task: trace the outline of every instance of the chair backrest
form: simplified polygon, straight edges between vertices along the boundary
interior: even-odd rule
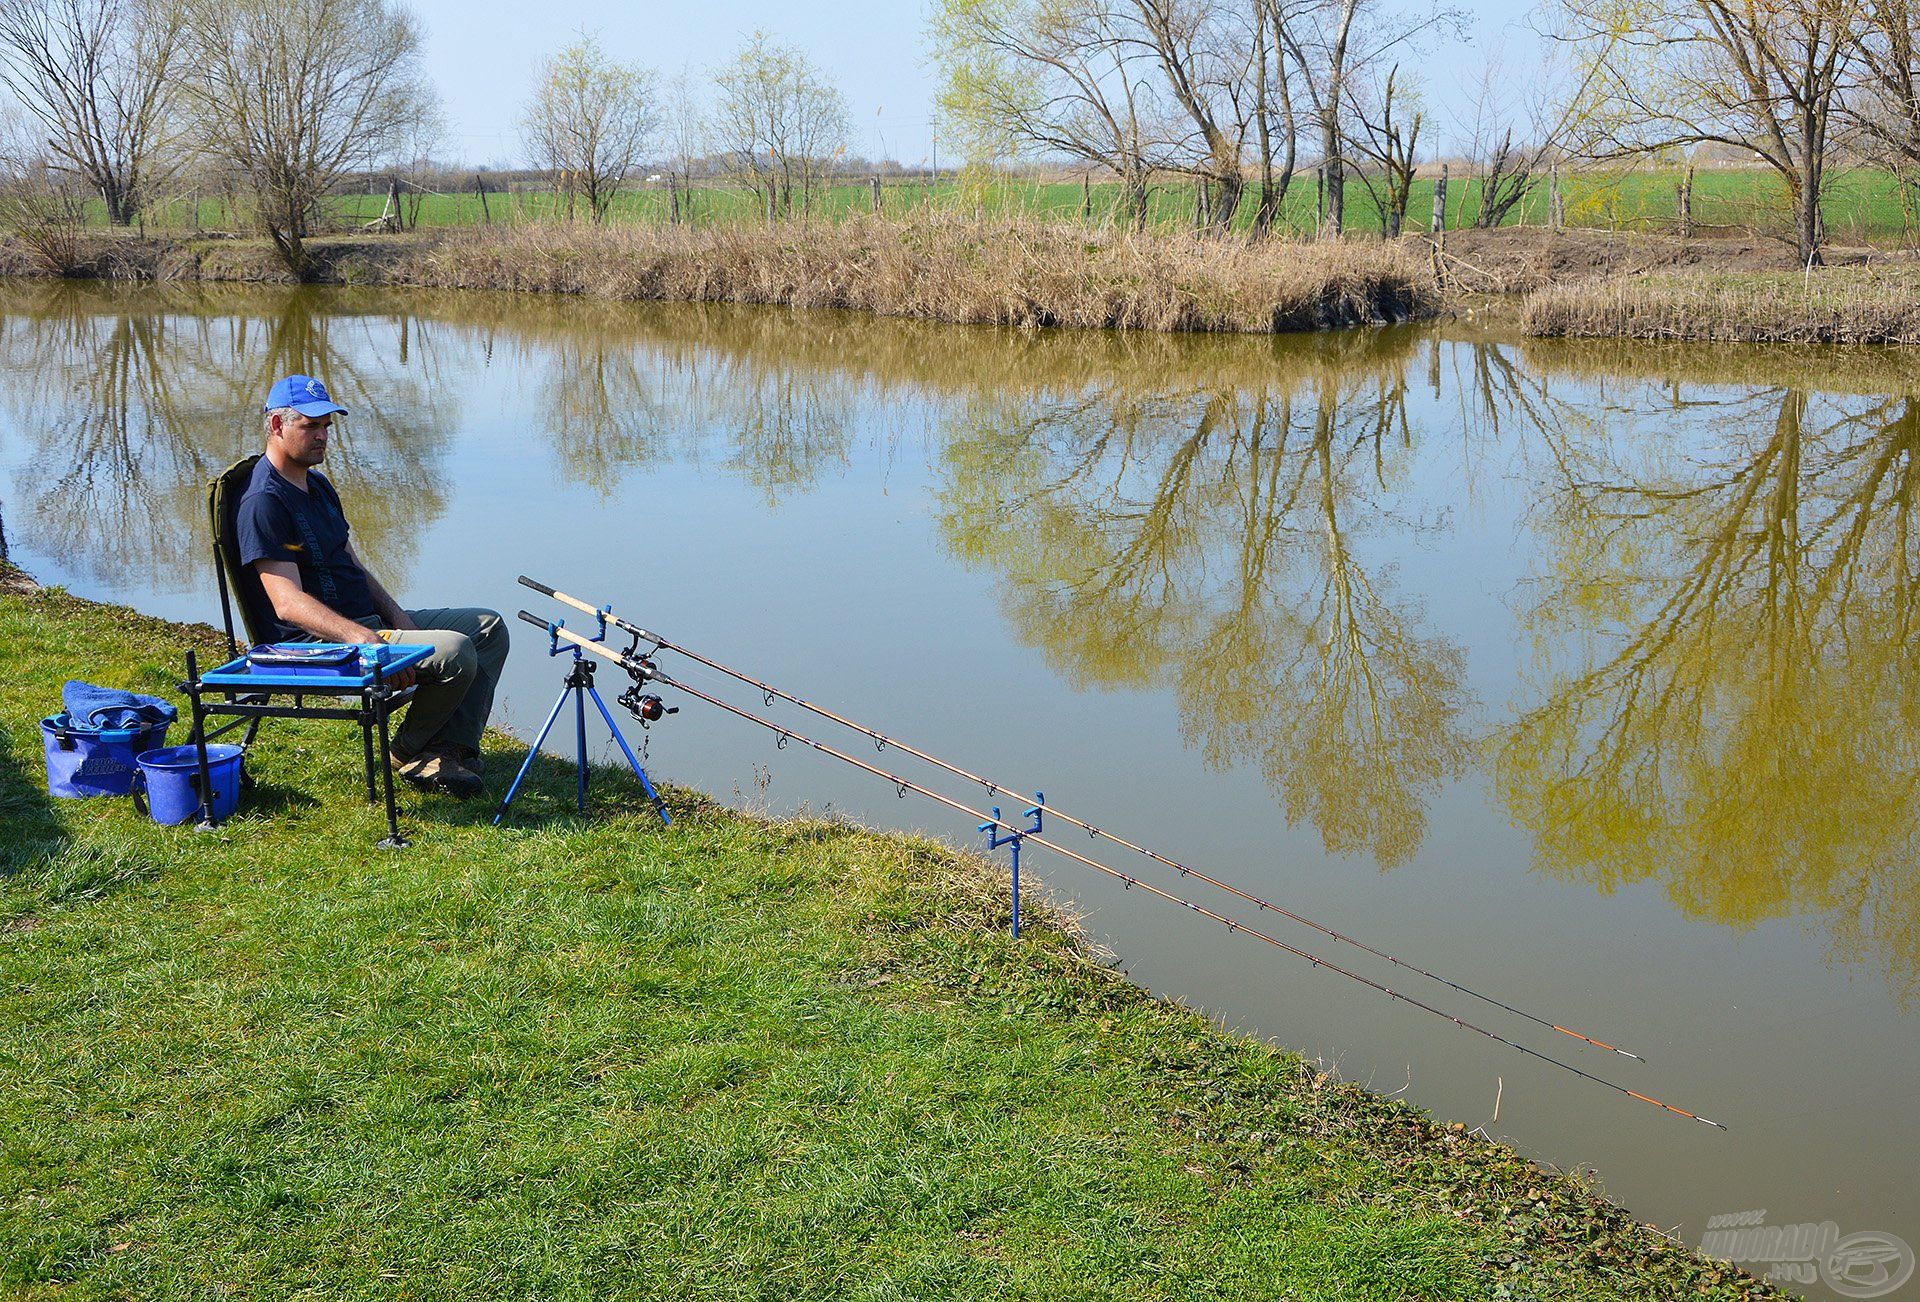
[[[237,512],[261,454],[253,454],[238,461],[209,482],[208,501],[211,532],[225,629],[232,652],[238,656],[240,648],[235,637],[232,598],[238,598],[241,619],[249,644],[260,642],[269,626],[271,607],[255,570],[240,562],[237,535]]]

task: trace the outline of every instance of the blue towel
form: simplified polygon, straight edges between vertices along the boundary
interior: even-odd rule
[[[76,680],[68,680],[63,689],[63,704],[75,726],[92,730],[133,729],[141,730],[173,722],[177,716],[177,708],[163,699],[122,690],[111,689]]]

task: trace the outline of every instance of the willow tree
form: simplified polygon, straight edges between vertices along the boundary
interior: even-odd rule
[[[581,202],[594,222],[603,220],[620,183],[633,171],[653,139],[659,120],[653,73],[646,68],[609,59],[593,36],[585,36],[544,61],[523,118],[523,134],[533,163],[550,171],[563,194],[569,216]]]
[[[1591,131],[1590,151],[1606,155],[1645,155],[1678,147],[1714,143],[1752,152],[1781,178],[1788,194],[1793,235],[1801,262],[1817,265],[1824,233],[1820,209],[1838,109],[1858,56],[1867,22],[1867,0],[1563,0],[1565,25],[1559,36],[1593,68],[1582,91],[1587,100],[1581,116]]]
[[[758,31],[713,75],[718,94],[710,120],[714,143],[731,157],[737,170],[764,205],[768,215],[792,213],[797,190],[803,213],[809,206],[813,190],[822,183],[835,158],[844,152],[849,129],[846,97],[798,48]]]
[[[1167,162],[1171,115],[1159,92],[1152,54],[1135,38],[1123,15],[1101,0],[936,0],[931,23],[931,43],[943,82],[938,101],[940,112],[979,163],[1029,154],[1068,159],[1110,171],[1121,182],[1121,212],[1135,228],[1145,225],[1150,177]]]
[[[308,261],[306,241],[320,213],[322,200],[343,178],[383,160],[436,99],[420,70],[420,32],[410,12],[395,0],[182,0],[185,6],[183,91],[193,112],[195,138],[201,150],[239,175],[257,206],[257,217],[289,270],[304,278]]]

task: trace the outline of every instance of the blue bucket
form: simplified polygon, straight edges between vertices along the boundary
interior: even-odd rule
[[[142,729],[95,729],[75,725],[69,714],[61,713],[41,719],[49,793],[57,798],[75,798],[127,795],[133,790],[138,770],[138,755],[164,745],[168,723]]]
[[[158,748],[137,757],[150,813],[155,822],[166,825],[182,823],[194,817],[201,805],[198,750],[192,745]],[[210,743],[206,747],[209,775],[212,786],[212,817],[216,821],[229,817],[238,808],[244,750],[238,745]]]

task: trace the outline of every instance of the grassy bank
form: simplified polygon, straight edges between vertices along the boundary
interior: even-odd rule
[[[1654,274],[1552,286],[1530,294],[1523,308],[1522,327],[1531,335],[1737,342],[1920,344],[1920,267],[1909,264],[1819,268],[1806,272]]]
[[[1087,954],[1059,913],[1041,908],[1022,942],[1007,938],[1001,875],[937,844],[822,822],[757,822],[674,792],[675,827],[664,831],[610,778],[594,820],[565,814],[566,769],[544,768],[521,827],[497,832],[476,806],[409,801],[410,850],[377,852],[378,819],[355,798],[354,744],[338,727],[275,725],[250,761],[261,787],[243,816],[213,836],[145,824],[122,802],[48,802],[34,723],[68,675],[164,690],[183,646],[212,636],[52,592],[0,592],[0,815],[0,1290],[25,1297],[289,1293],[311,1285],[341,1296],[1096,1296],[1384,1298],[1756,1296],[1753,1281],[1696,1259],[1568,1179],[1148,996]]]
[[[1397,247],[1368,242],[1305,244],[1288,241],[1203,240],[1192,235],[1104,233],[1032,220],[976,221],[935,217],[908,221],[861,218],[832,223],[706,227],[535,224],[412,236],[315,242],[312,277],[322,282],[527,291],[650,301],[723,302],[837,308],[948,322],[1173,331],[1279,332],[1431,316],[1440,304],[1431,275],[1417,258]],[[141,241],[97,235],[71,272],[120,279],[285,280],[285,273],[258,241]],[[33,272],[33,260],[17,247],[0,260],[0,271]]]

